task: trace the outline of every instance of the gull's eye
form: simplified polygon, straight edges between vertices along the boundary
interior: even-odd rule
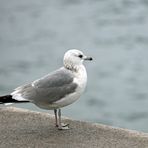
[[[80,54],[78,57],[81,58],[84,56]]]

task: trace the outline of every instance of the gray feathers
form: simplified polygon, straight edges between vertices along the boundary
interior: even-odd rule
[[[54,103],[54,102],[59,100],[69,94],[75,92],[77,85],[76,83],[73,83],[74,76],[72,72],[64,68],[62,68],[50,74],[45,76],[42,78],[37,80],[30,84],[25,85],[18,88],[16,90],[16,94],[21,94],[21,96],[22,98],[30,101],[36,103],[36,102],[49,103]],[[17,95],[16,95],[14,95],[14,97],[16,96],[16,100],[17,99]],[[12,94],[15,94],[15,91],[14,93]]]

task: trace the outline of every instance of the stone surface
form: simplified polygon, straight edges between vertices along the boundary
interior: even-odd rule
[[[142,148],[148,148],[148,134],[138,132],[124,129],[110,127],[108,126],[97,124],[88,123],[79,121],[75,121],[70,119],[63,118],[64,122],[69,123],[71,130],[59,131],[54,125],[54,117],[51,115],[46,113],[42,113],[9,107],[5,108],[1,108],[0,111],[0,148],[28,148],[86,148]]]

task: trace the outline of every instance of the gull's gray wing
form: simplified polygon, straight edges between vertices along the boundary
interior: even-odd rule
[[[24,99],[39,103],[39,102],[48,103],[52,103],[59,100],[69,94],[74,92],[76,90],[77,86],[77,84],[75,83],[73,83],[74,76],[73,73],[68,70],[64,68],[62,68],[42,78],[35,81],[31,84],[26,85],[18,88],[16,89],[17,93],[21,94],[21,95]]]

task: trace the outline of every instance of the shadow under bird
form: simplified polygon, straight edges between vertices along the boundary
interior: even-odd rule
[[[83,63],[84,60],[92,60],[92,58],[84,55],[83,52],[76,49],[71,49],[66,52],[64,56],[63,63],[64,61],[64,66],[57,70],[37,80],[33,81],[34,82],[19,87],[14,90],[10,95],[0,96],[0,104],[18,103],[22,103],[29,102],[33,103],[37,106],[44,109],[50,110],[54,110],[55,118],[55,123],[56,127],[61,130],[64,129],[69,129],[69,125],[61,122],[61,108],[70,104],[74,102],[78,99],[79,99],[84,90],[86,86],[87,80],[87,73]]]

